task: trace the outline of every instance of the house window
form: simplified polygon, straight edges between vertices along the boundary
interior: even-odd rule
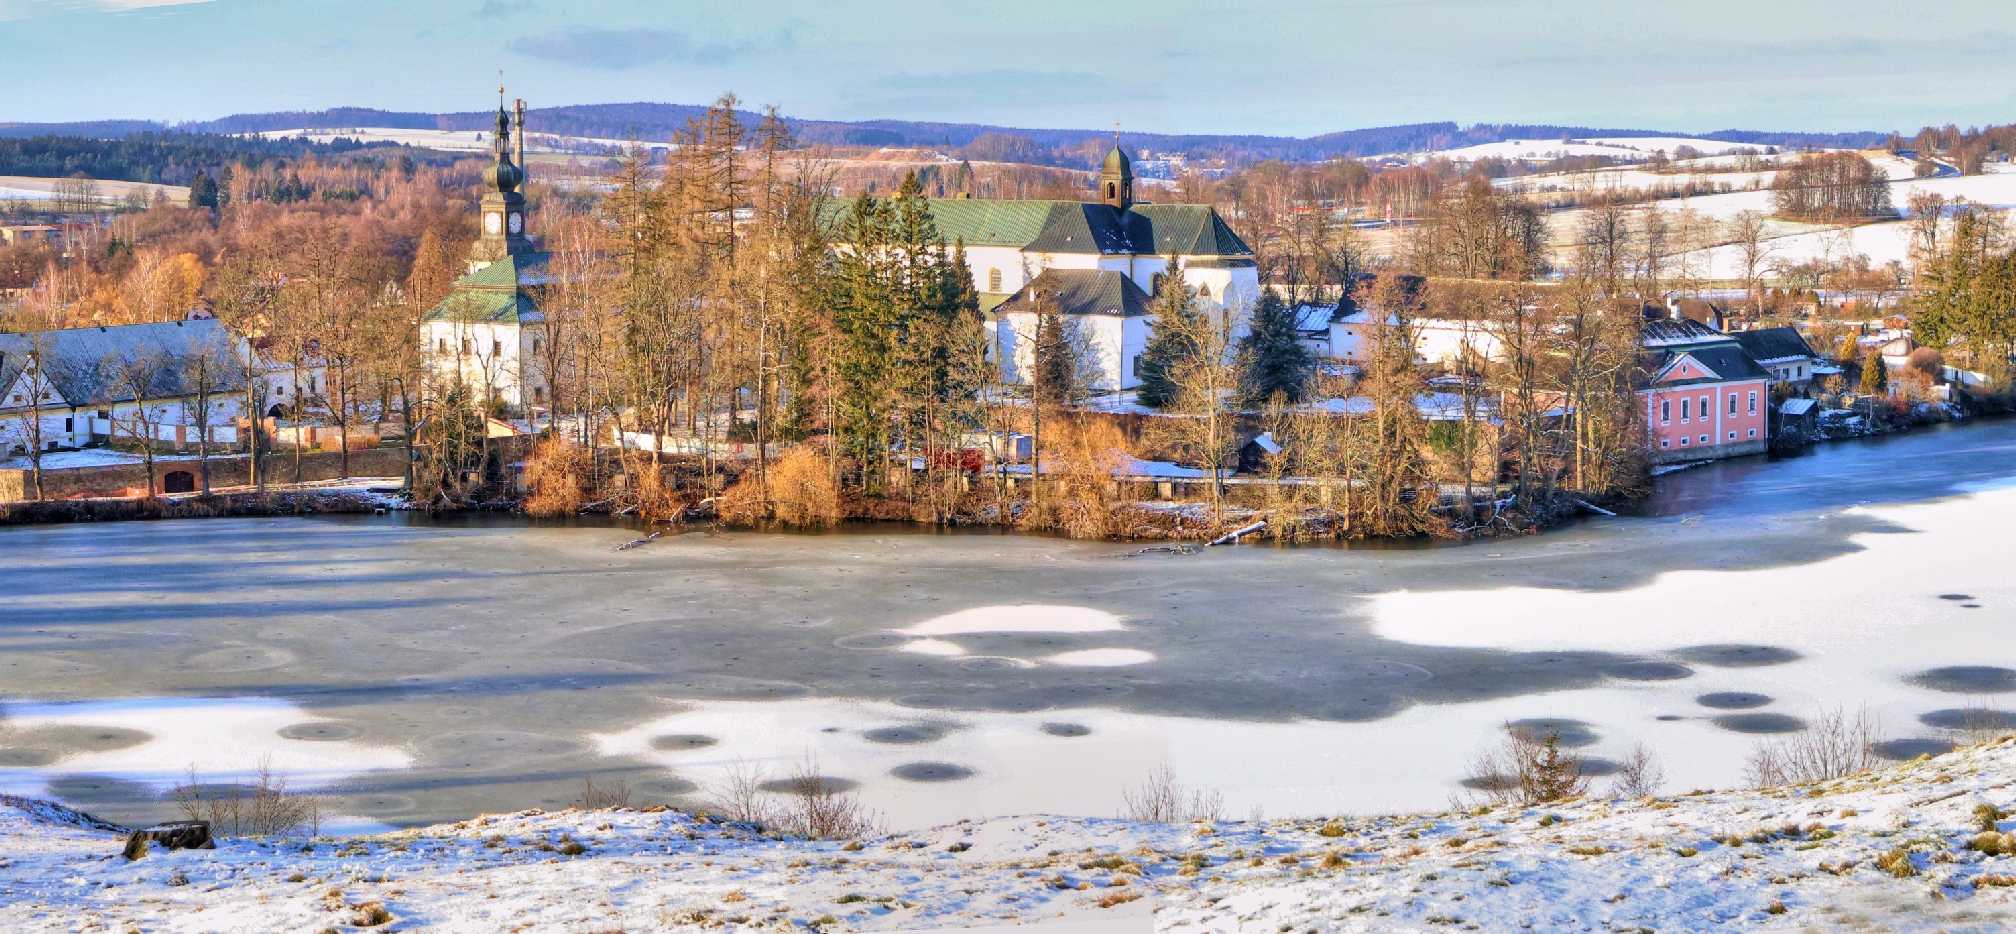
[[[1162,273],[1155,273],[1151,279],[1151,286],[1150,290],[1151,294],[1159,293],[1167,276]]]
[[[1728,399],[1728,414],[1733,415],[1738,414],[1738,395],[1732,392]]]
[[[1755,438],[1757,434],[1757,429],[1752,428],[1748,430],[1748,437]]]
[[[1689,445],[1689,438],[1686,436],[1681,436],[1679,439],[1680,446],[1685,447]]]
[[[462,354],[467,355],[473,353],[473,349],[472,340],[468,338],[463,338],[461,342],[461,350]]]
[[[1680,420],[1685,423],[1690,421],[1690,406],[1691,400],[1683,397],[1680,401]]]
[[[1737,432],[1733,431],[1728,432],[1728,439],[1733,441],[1737,439]]]
[[[544,403],[546,398],[546,393],[543,386],[534,386],[534,400],[538,403]]]
[[[444,338],[437,338],[437,351],[442,354],[446,355],[449,351],[448,341]]]
[[[1710,440],[1710,436],[1706,434],[1703,434],[1698,437],[1701,444],[1708,444]]]
[[[1749,410],[1750,414],[1756,414],[1757,410],[1758,394],[1754,389],[1749,394]],[[1733,405],[1733,397],[1732,399],[1732,407]]]
[[[1700,396],[1699,407],[1699,411],[1700,417],[1704,420],[1709,418],[1711,407],[1710,397],[1706,395]]]
[[[1662,424],[1670,424],[1671,418],[1671,399],[1661,401],[1660,405],[1661,419]]]
[[[74,417],[65,417],[64,430],[66,433],[70,433],[74,432]]]
[[[1665,449],[1670,448],[1671,442],[1667,439],[1661,439],[1660,444],[1660,448]]]
[[[492,351],[493,357],[502,355],[502,348],[500,340],[493,339],[493,347]]]
[[[1142,357],[1138,355],[1132,358],[1130,366],[1131,373],[1136,377],[1142,376]]]
[[[1003,278],[1001,269],[997,268],[990,268],[988,272],[987,281],[987,291],[997,293],[1002,292],[1002,286]]]

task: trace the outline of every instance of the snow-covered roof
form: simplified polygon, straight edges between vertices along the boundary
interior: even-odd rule
[[[1792,416],[1804,416],[1811,412],[1817,404],[1815,400],[1807,398],[1795,398],[1784,401],[1780,406],[1780,412],[1785,415]]]

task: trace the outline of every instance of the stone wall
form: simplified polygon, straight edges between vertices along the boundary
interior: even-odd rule
[[[45,499],[135,496],[143,495],[147,488],[147,465],[142,463],[44,470],[43,487]],[[401,477],[405,466],[405,451],[399,447],[351,451],[349,476],[358,477]],[[177,482],[185,480],[200,488],[200,463],[193,458],[156,458],[156,493],[179,489]],[[249,464],[243,456],[211,457],[208,466],[213,489],[247,484]],[[302,454],[300,480],[313,481],[336,479],[342,476],[342,457],[339,451]],[[27,469],[0,469],[0,502],[32,499],[33,473]],[[264,458],[270,482],[291,482],[296,478],[292,453],[275,451]]]

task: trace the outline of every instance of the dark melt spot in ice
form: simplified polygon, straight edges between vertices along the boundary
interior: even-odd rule
[[[162,800],[163,793],[145,784],[107,775],[83,773],[68,773],[53,777],[48,783],[49,795],[65,804],[88,811],[104,808],[132,808],[141,803]]]
[[[49,725],[21,730],[5,734],[4,745],[0,745],[0,756],[4,756],[9,748],[41,748],[55,751],[57,756],[80,751],[94,752],[115,750],[137,746],[153,738],[151,734],[140,730],[111,726]]]
[[[891,770],[889,774],[900,779],[917,782],[942,782],[955,781],[968,778],[975,774],[972,769],[952,763],[936,762],[918,762],[901,765]]]
[[[954,708],[970,702],[970,698],[961,698],[942,694],[926,693],[905,694],[896,698],[895,703],[900,706],[913,708],[934,709]]]
[[[1715,717],[1711,720],[1715,725],[1729,731],[1748,734],[1781,734],[1797,732],[1806,728],[1804,720],[1789,715],[1773,713],[1750,713],[1746,714],[1734,714]]]
[[[949,728],[942,725],[925,723],[875,728],[863,732],[862,736],[871,742],[887,744],[906,745],[929,743],[941,739],[949,732]]]
[[[1956,744],[1950,740],[1931,738],[1904,738],[1873,743],[1869,749],[1877,755],[1886,759],[1900,761],[1911,760],[1923,755],[1939,755],[1953,750]]]
[[[1091,734],[1090,728],[1082,724],[1063,722],[1046,722],[1039,727],[1043,733],[1053,736],[1062,737],[1082,737]]]
[[[1931,669],[1911,676],[1906,680],[1915,685],[1949,693],[1992,693],[2016,690],[2016,669],[1991,666],[1949,666]]]
[[[653,803],[652,799],[667,799],[681,797],[696,792],[699,788],[694,782],[677,778],[665,778],[645,781],[636,786],[637,793],[647,799],[644,803]]]
[[[579,755],[587,750],[586,744],[578,740],[524,731],[494,730],[449,733],[424,740],[421,744],[424,751],[435,756],[473,759],[480,761],[515,761],[527,758],[544,758],[567,755]]]
[[[766,781],[759,786],[762,790],[775,793],[804,795],[813,794],[832,794],[850,791],[858,787],[858,782],[843,778],[824,776],[808,776]]]
[[[1749,644],[1711,644],[1687,647],[1675,650],[1673,654],[1685,660],[1701,664],[1719,667],[1756,667],[1782,664],[1794,661],[1801,657],[1797,652],[1780,647]]]
[[[1017,664],[1016,659],[995,656],[969,658],[961,661],[958,666],[963,670],[971,672],[985,672],[1020,669],[1024,666]]]
[[[719,742],[717,738],[699,734],[669,734],[653,737],[650,741],[650,746],[654,749],[662,751],[683,751],[703,748],[715,745]]]
[[[841,732],[841,728],[836,726],[821,727],[820,733],[832,734]]]
[[[276,732],[283,738],[308,741],[337,741],[351,739],[357,735],[357,729],[344,724],[332,722],[311,722],[284,726]]]
[[[1598,742],[1598,736],[1587,722],[1563,718],[1529,718],[1511,722],[1507,727],[1517,735],[1535,741],[1543,742],[1552,737],[1557,738],[1561,747],[1576,748],[1589,746]]]
[[[59,759],[60,755],[55,751],[42,748],[11,745],[0,749],[0,767],[40,767],[50,765]]]
[[[1702,706],[1715,709],[1736,710],[1752,709],[1768,705],[1774,700],[1770,696],[1751,692],[1715,692],[1699,695],[1695,701]]]
[[[1684,679],[1693,675],[1693,670],[1677,663],[1654,661],[1632,661],[1606,665],[1600,670],[1604,675],[1624,680],[1649,681],[1664,681]]]
[[[1963,603],[1958,605],[1962,608],[1975,609],[1981,608],[1983,604],[1975,603]]]
[[[1949,708],[1929,712],[1918,717],[1921,723],[1938,728],[1960,730],[2003,730],[2016,729],[2016,713],[1978,708]]]
[[[1684,719],[1681,715],[1664,714],[1655,716],[1655,720],[1663,722],[1674,722]]]
[[[1581,760],[1580,774],[1585,777],[1603,777],[1615,775],[1621,770],[1621,766],[1613,761],[1601,758],[1592,757]]]
[[[1462,787],[1479,791],[1508,791],[1518,786],[1514,778],[1495,773],[1479,775],[1474,775],[1461,779],[1459,783]]]
[[[1972,595],[1960,593],[1946,593],[1938,595],[1938,599],[1957,602],[1962,601],[1970,601],[1975,599]]]

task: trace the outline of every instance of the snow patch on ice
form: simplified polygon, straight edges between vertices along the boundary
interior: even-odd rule
[[[1052,633],[1075,634],[1120,631],[1126,629],[1120,618],[1110,613],[1086,607],[1055,605],[1029,604],[985,606],[963,610],[923,621],[900,631],[913,636],[943,636],[982,633]]]
[[[1143,664],[1154,661],[1157,656],[1145,650],[1122,648],[1099,648],[1064,652],[1048,656],[1042,660],[1047,664],[1072,667],[1123,667]]]

